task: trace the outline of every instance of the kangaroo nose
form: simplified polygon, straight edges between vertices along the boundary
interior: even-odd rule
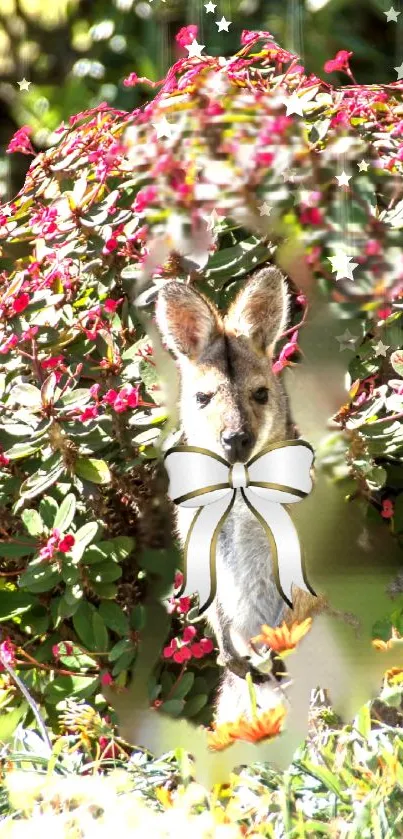
[[[247,458],[252,446],[253,440],[252,434],[247,431],[224,431],[221,436],[222,445],[227,459],[232,463],[239,461],[244,462]]]

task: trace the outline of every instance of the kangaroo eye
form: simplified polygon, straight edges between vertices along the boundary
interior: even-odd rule
[[[268,401],[269,393],[268,388],[264,387],[259,387],[253,394],[253,399],[260,404],[266,404]]]
[[[211,393],[205,393],[200,392],[196,393],[196,400],[197,404],[201,407],[205,407],[211,401],[213,394]]]

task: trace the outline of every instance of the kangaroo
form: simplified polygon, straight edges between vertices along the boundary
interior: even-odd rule
[[[267,265],[252,274],[224,317],[208,299],[190,286],[176,281],[169,281],[159,293],[156,308],[157,323],[165,343],[178,360],[181,383],[180,413],[185,442],[190,445],[199,445],[223,455],[230,463],[245,462],[269,443],[295,438],[297,434],[291,418],[288,400],[282,381],[272,371],[272,361],[276,344],[286,326],[289,312],[289,294],[286,279],[276,266]],[[263,623],[273,626],[302,619],[320,609],[320,600],[299,590],[294,595],[294,609],[290,611],[278,591],[274,581],[268,540],[260,524],[241,499],[237,500],[218,538],[216,561],[218,594],[205,614],[216,636],[219,649],[219,662],[225,667],[216,710],[216,722],[220,724],[242,714],[248,715],[250,704],[245,676],[250,669],[251,638],[259,634]],[[282,662],[274,659],[271,673],[266,675],[252,669],[258,706],[265,710],[279,703]],[[182,543],[194,510],[178,509],[178,529]]]

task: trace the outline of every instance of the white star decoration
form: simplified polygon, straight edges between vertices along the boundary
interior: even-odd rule
[[[200,59],[202,58],[201,53],[201,52],[205,47],[205,45],[202,45],[198,44],[197,40],[195,38],[191,43],[190,45],[186,45],[185,47],[188,52],[189,56],[189,58],[196,57]]]
[[[288,116],[294,113],[303,116],[303,112],[301,100],[298,95],[294,93],[287,99],[283,100],[283,101],[287,108],[286,113],[287,117]]]
[[[359,340],[357,336],[352,335],[348,329],[346,329],[343,335],[337,336],[336,335],[336,339],[339,343],[339,352],[346,350],[344,349],[349,349],[354,350],[356,342]]]
[[[389,348],[390,348],[389,345],[385,345],[382,341],[383,340],[379,340],[379,341],[375,346],[375,355],[378,356],[382,356],[386,357],[386,353]]]
[[[218,26],[218,30],[219,32],[224,31],[228,32],[229,31],[228,27],[231,25],[231,21],[227,21],[224,16],[223,16],[220,21],[216,21],[216,25]]]
[[[358,167],[360,172],[364,171],[365,172],[368,170],[369,166],[369,165],[365,160],[361,160],[358,164]]]
[[[165,116],[157,123],[151,123],[156,130],[158,139],[163,138],[161,137],[166,137],[170,138],[172,134],[172,130],[173,126],[169,122]]]
[[[397,71],[398,75],[398,79],[396,80],[400,80],[403,79],[403,61],[402,64],[399,66],[393,68]]]
[[[260,215],[261,216],[268,216],[270,215],[272,211],[272,207],[267,203],[269,202],[264,202],[259,209]]]
[[[349,186],[349,181],[351,178],[351,176],[348,176],[344,170],[340,176],[336,176],[336,180],[338,181],[338,185],[341,186]]]
[[[332,265],[332,272],[336,272],[336,281],[343,279],[348,279],[354,281],[353,270],[358,267],[358,263],[351,263],[352,257],[340,252],[332,257],[328,258]]]
[[[391,5],[391,7],[388,11],[383,13],[386,15],[387,21],[388,22],[397,22],[397,18],[400,14],[400,12],[396,11]]]
[[[26,80],[25,77],[18,83],[21,92],[22,91],[28,91],[30,86],[31,82]]]
[[[209,3],[205,4],[205,8],[207,13],[214,13],[214,12],[216,8],[216,4],[211,3],[213,2],[207,2]]]

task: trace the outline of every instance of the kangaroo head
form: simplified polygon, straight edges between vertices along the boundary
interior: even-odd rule
[[[231,462],[244,462],[269,442],[284,439],[287,427],[287,401],[282,385],[272,371],[272,361],[275,345],[285,327],[288,313],[288,294],[285,279],[275,266],[265,266],[250,277],[225,316],[221,315],[214,305],[191,287],[176,281],[169,281],[159,293],[156,311],[158,326],[166,343],[178,359],[181,377],[181,419],[188,444],[209,448],[223,455]]]

